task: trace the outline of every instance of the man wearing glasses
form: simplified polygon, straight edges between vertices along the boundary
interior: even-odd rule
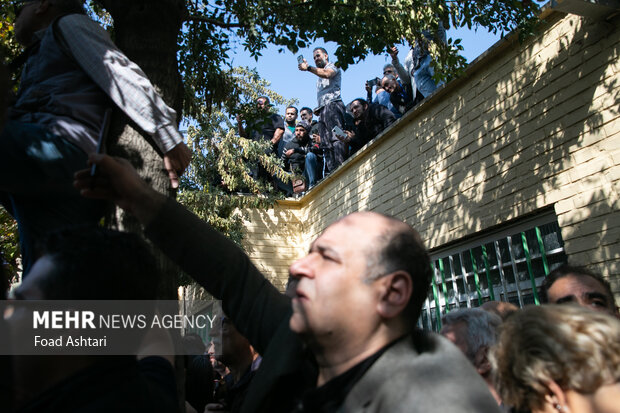
[[[15,2],[15,37],[26,49],[17,61],[23,65],[19,90],[14,104],[9,108],[6,126],[0,136],[0,202],[18,221],[20,240],[25,275],[36,256],[34,245],[46,232],[69,225],[97,224],[104,210],[102,203],[85,202],[71,186],[73,172],[84,167],[87,154],[96,150],[100,133],[103,128],[106,109],[118,107],[145,132],[152,136],[163,156],[173,187],[178,186],[178,176],[188,165],[191,155],[176,127],[176,113],[164,103],[140,68],[128,59],[111,41],[106,31],[85,15],[81,0],[31,0]]]

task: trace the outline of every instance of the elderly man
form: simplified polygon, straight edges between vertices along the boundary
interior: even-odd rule
[[[542,303],[552,303],[556,304],[573,303],[599,311],[606,312],[617,317],[620,317],[609,282],[600,275],[595,273],[584,267],[565,264],[551,272],[541,285],[539,293]]]
[[[292,299],[281,293],[262,275],[245,254],[229,240],[175,202],[162,197],[145,185],[126,162],[103,155],[92,155],[91,161],[98,165],[106,178],[93,182],[86,170],[77,174],[75,184],[85,196],[108,198],[134,214],[146,227],[146,235],[215,297],[222,300],[223,308],[237,328],[263,357],[263,363],[247,393],[242,411],[294,411],[303,412],[333,411],[402,412],[496,412],[498,407],[483,382],[460,352],[447,341],[432,333],[413,330],[429,288],[431,276],[429,257],[417,232],[402,221],[373,212],[353,213],[333,223],[311,244],[308,254],[290,266]]]
[[[340,141],[333,132],[334,126],[344,130],[345,120],[345,108],[341,98],[341,75],[342,71],[329,61],[327,51],[323,48],[319,47],[314,49],[313,56],[316,67],[310,66],[305,59],[298,66],[299,70],[310,72],[318,77],[317,84],[317,93],[318,109],[320,118],[319,123],[320,128],[319,133],[324,151],[325,160],[328,174],[332,172],[348,157],[347,145]]]
[[[393,123],[396,119],[391,111],[383,105],[375,103],[368,104],[364,99],[358,98],[350,103],[349,107],[354,119],[354,131],[346,131],[347,136],[345,140],[351,147],[351,152],[354,153],[367,143],[373,139],[386,128]]]
[[[492,368],[489,357],[489,350],[497,342],[498,329],[502,321],[499,316],[478,308],[467,308],[462,310],[451,311],[442,317],[442,327],[440,334],[447,338],[457,346],[469,360],[483,379],[499,405],[501,405],[501,399],[494,386],[493,379],[491,372]]]
[[[0,137],[0,202],[16,219],[19,227],[22,258],[26,275],[36,256],[33,245],[48,232],[69,225],[96,224],[104,213],[103,205],[85,201],[71,186],[72,174],[84,165],[88,153],[95,150],[104,122],[106,109],[115,107],[123,111],[136,125],[153,138],[163,157],[162,167],[168,171],[173,187],[178,187],[178,176],[190,162],[191,154],[176,126],[177,114],[163,102],[140,68],[133,63],[112,43],[107,32],[85,15],[81,0],[33,0],[16,2],[14,31],[17,41],[27,48],[22,56],[24,62],[19,91],[15,102],[8,112],[8,121]]]

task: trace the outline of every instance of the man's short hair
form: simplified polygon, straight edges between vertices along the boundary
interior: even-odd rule
[[[574,305],[544,305],[540,306],[529,306],[507,318],[501,328],[498,343],[490,353],[496,382],[496,387],[506,405],[512,406],[519,411],[530,411],[543,406],[548,392],[547,383],[554,380],[564,391],[571,390],[584,394],[592,394],[602,386],[618,382],[620,361],[620,323],[618,319],[605,313],[594,311]]]
[[[584,266],[576,266],[566,263],[552,271],[543,281],[539,288],[539,297],[542,303],[549,303],[548,292],[552,285],[558,280],[567,276],[573,275],[580,276],[587,276],[599,282],[604,288],[609,299],[609,303],[615,310],[615,302],[610,283],[599,274],[592,271]]]
[[[265,104],[268,105],[270,104],[270,100],[268,96],[259,96],[256,98],[256,102],[258,102],[259,99],[263,99],[265,100]]]
[[[368,103],[365,99],[361,98],[357,98],[350,102],[348,106],[350,107],[356,101],[360,103],[361,105],[366,106],[368,105]]]
[[[393,217],[382,215],[391,222],[390,227],[380,236],[376,245],[384,247],[377,252],[377,262],[369,261],[370,273],[367,281],[401,270],[408,273],[412,279],[413,291],[408,304],[403,313],[404,318],[410,323],[410,327],[413,329],[421,313],[423,304],[427,297],[430,286],[432,275],[430,257],[418,232],[407,224]],[[373,272],[372,267],[376,268]]]
[[[58,231],[49,235],[42,246],[42,254],[51,259],[54,265],[51,273],[41,279],[39,286],[46,300],[153,300],[157,298],[157,292],[161,277],[159,269],[149,246],[137,234],[125,233],[97,227],[78,227]]]
[[[396,70],[396,69],[394,65],[390,63],[386,63],[388,64],[384,65],[383,70],[384,71],[388,68],[392,68],[395,72]]]
[[[385,79],[390,80],[396,80],[396,77],[390,74],[386,75],[382,78],[382,80],[381,82],[382,84]]]
[[[326,49],[322,47],[316,47],[313,49],[313,53],[318,50],[319,50],[323,53],[327,55],[328,55],[328,53]]]
[[[498,329],[502,322],[501,317],[478,308],[465,308],[447,313],[442,318],[442,325],[447,326],[463,323],[467,326],[467,335],[466,339],[467,347],[467,351],[466,356],[473,362],[477,352],[481,347],[485,346],[489,348],[495,344],[497,340]]]
[[[63,14],[85,14],[84,4],[84,0],[50,0],[50,2],[57,10]]]
[[[311,113],[312,114],[313,114],[313,110],[311,108],[307,107],[302,107],[299,112],[301,113],[302,112],[307,111]]]
[[[300,113],[299,112],[298,110],[295,106],[289,105],[291,106],[287,106],[286,110],[291,109],[291,108],[295,110],[296,114]]]

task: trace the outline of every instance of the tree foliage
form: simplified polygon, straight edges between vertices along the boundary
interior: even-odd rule
[[[277,45],[294,53],[317,42],[332,41],[338,44],[335,54],[339,65],[344,69],[370,55],[383,53],[389,45],[404,43],[409,45],[426,41],[422,35],[423,30],[436,31],[441,21],[445,26],[487,29],[494,33],[504,33],[517,29],[523,37],[532,32],[539,12],[537,2],[529,0],[456,0],[452,1],[434,0],[207,0],[188,0],[186,23],[180,37],[181,70],[186,79],[200,77],[187,92],[186,97],[199,96],[208,107],[224,102],[234,88],[234,84],[222,74],[236,48],[241,46],[257,58],[268,44]],[[447,44],[429,44],[440,77],[449,79],[464,70],[466,60],[458,54],[462,49],[459,39],[450,39]]]
[[[410,45],[425,41],[422,30],[436,31],[441,21],[445,26],[477,28],[503,33],[517,29],[522,39],[534,29],[541,1],[523,0],[212,0],[88,0],[89,11],[115,35],[113,16],[140,16],[139,10],[162,10],[157,21],[152,21],[146,31],[143,24],[133,28],[125,22],[122,33],[118,34],[121,45],[127,36],[132,39],[149,38],[163,48],[176,47],[178,68],[168,64],[150,65],[147,72],[159,71],[155,79],[177,78],[179,72],[183,81],[183,116],[189,121],[188,140],[196,155],[187,176],[183,180],[182,201],[200,215],[239,242],[241,238],[240,218],[232,213],[238,205],[263,205],[272,201],[274,196],[233,198],[230,194],[240,191],[255,193],[268,193],[269,183],[250,180],[246,165],[261,162],[267,170],[278,174],[279,160],[265,155],[265,146],[240,138],[235,131],[235,116],[241,114],[251,120],[254,100],[258,95],[268,95],[275,104],[285,100],[269,91],[267,83],[250,70],[232,68],[232,57],[241,47],[257,58],[269,44],[294,52],[318,42],[334,41],[338,44],[335,55],[339,65],[344,69],[370,55],[384,53],[387,46],[400,43]],[[450,39],[447,44],[428,44],[440,77],[449,78],[459,74],[465,66],[465,59],[459,55],[461,41]],[[14,12],[10,0],[0,0],[0,48],[5,57],[14,57],[19,50],[13,35]],[[169,100],[176,100],[175,82],[171,82],[163,91]],[[176,27],[178,22],[181,29],[170,42],[170,34],[158,35],[164,28]],[[13,234],[10,226],[2,226],[2,236]]]

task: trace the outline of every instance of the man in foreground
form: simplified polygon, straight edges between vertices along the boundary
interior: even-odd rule
[[[353,213],[333,223],[313,242],[307,255],[290,266],[292,299],[279,292],[254,266],[246,255],[229,240],[175,202],[162,197],[143,183],[128,163],[103,155],[94,155],[89,159],[101,169],[102,178],[93,183],[86,169],[76,174],[75,186],[86,196],[112,200],[138,218],[145,226],[145,234],[215,297],[222,300],[223,308],[237,328],[263,357],[263,363],[247,393],[241,411],[292,411],[306,412],[329,411],[416,412],[497,412],[497,405],[483,382],[457,348],[435,334],[413,330],[429,288],[431,274],[429,257],[417,232],[407,224],[390,217],[371,212]]]

